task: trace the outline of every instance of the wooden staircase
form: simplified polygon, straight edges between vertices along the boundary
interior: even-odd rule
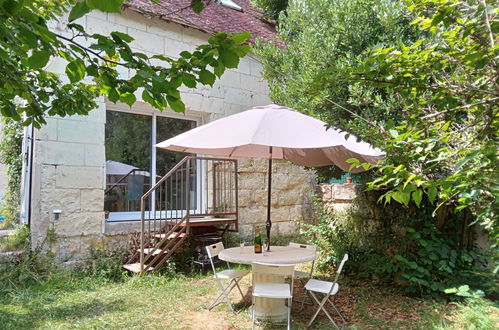
[[[123,267],[133,273],[142,274],[158,270],[179,248],[191,234],[191,227],[212,226],[226,226],[223,230],[238,231],[237,160],[218,158],[208,158],[189,156],[183,159],[163,177],[147,192],[141,197],[141,221],[140,246]]]

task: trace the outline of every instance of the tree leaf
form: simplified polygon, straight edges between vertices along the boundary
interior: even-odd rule
[[[32,55],[28,58],[28,66],[33,69],[42,69],[48,62],[50,58],[50,52],[46,50],[41,50],[43,51],[34,51]]]
[[[170,106],[175,112],[184,112],[185,110],[185,104],[179,99],[174,98],[169,96],[167,96],[167,99]]]
[[[111,102],[116,103],[120,98],[120,96],[118,92],[115,88],[111,88],[108,93],[108,98]]]
[[[125,103],[131,107],[136,101],[136,97],[133,92],[132,94],[128,92],[123,94],[120,97],[120,101]]]
[[[221,50],[220,53],[220,59],[221,59],[224,66],[228,68],[237,68],[237,67],[239,63],[239,56],[233,52],[229,50]]]
[[[236,44],[242,44],[251,38],[252,34],[247,31],[246,31],[239,33],[235,33],[231,38],[234,42]]]
[[[213,86],[213,85],[215,81],[216,77],[214,74],[207,70],[201,70],[199,74],[199,81],[203,84]]]
[[[121,7],[124,1],[125,0],[86,0],[87,4],[90,9],[98,9],[104,12],[121,12]]]
[[[83,79],[85,75],[86,70],[85,63],[79,58],[78,58],[68,64],[65,71],[71,83],[75,83]]]
[[[415,190],[417,191],[412,192],[412,197],[417,206],[419,207],[422,199],[423,191],[421,189]]]
[[[432,187],[428,189],[428,198],[431,204],[433,204],[435,200],[437,193],[437,189],[436,187]]]
[[[113,39],[117,38],[119,42],[120,41],[125,41],[123,42],[129,43],[135,39],[129,35],[128,34],[117,31],[113,31],[112,33],[111,31],[111,37],[112,35]]]
[[[91,11],[91,9],[90,9],[85,1],[81,2],[77,2],[73,7],[70,12],[68,20],[71,22],[83,16]]]

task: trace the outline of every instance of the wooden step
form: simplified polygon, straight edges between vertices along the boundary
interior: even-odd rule
[[[164,254],[168,252],[168,250],[161,250],[161,248],[158,248],[151,254],[156,255],[163,253]],[[150,252],[154,250],[154,248],[145,248],[144,251],[145,254],[150,254]],[[140,253],[141,250],[140,249],[136,249],[138,250],[136,251]]]
[[[140,263],[133,263],[131,264],[127,264],[123,265],[123,269],[124,268],[132,272],[136,273],[140,273]],[[153,268],[146,265],[145,264],[144,270],[147,271],[152,271],[153,269]]]
[[[168,235],[168,239],[174,239],[175,237],[180,238],[182,238],[186,236],[186,233],[181,233],[179,234],[178,232],[174,232]],[[166,237],[166,234],[155,234],[154,237],[163,239],[164,238]],[[177,235],[178,233],[178,237]]]

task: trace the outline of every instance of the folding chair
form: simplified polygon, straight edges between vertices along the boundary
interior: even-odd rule
[[[287,299],[287,329],[291,330],[291,311],[294,270],[294,264],[276,264],[254,263],[252,265],[253,274],[252,305],[252,329],[254,329],[256,319],[255,314],[255,308],[256,298],[281,299]],[[291,278],[291,284],[285,283],[262,283],[254,281],[257,274],[264,275],[271,275],[284,278],[288,277]]]
[[[305,288],[310,294],[312,298],[316,301],[319,306],[317,310],[308,324],[309,328],[313,322],[321,310],[322,310],[333,324],[338,330],[340,329],[337,325],[332,317],[324,307],[326,301],[329,302],[341,319],[342,323],[341,329],[345,329],[346,322],[342,314],[336,307],[329,298],[335,295],[339,290],[339,286],[337,283],[340,274],[345,263],[348,259],[348,254],[345,254],[336,273],[337,273],[335,278],[333,282],[310,279],[305,286]],[[313,292],[324,294],[324,298],[320,301]]]
[[[295,270],[294,274],[294,278],[300,281],[303,287],[304,287],[305,283],[305,280],[308,279],[312,278],[312,274],[314,269],[315,259],[315,257],[311,265],[310,271],[308,272],[303,271]],[[310,245],[291,242],[290,241],[289,246],[292,247],[299,248],[308,250],[315,255],[318,248],[314,245]],[[305,302],[307,296],[305,296],[303,300],[303,301],[294,300],[297,302],[301,302],[302,304],[301,309],[303,309]],[[311,301],[306,304],[311,305],[314,303]]]
[[[233,288],[237,287],[243,299],[244,299],[244,296],[238,282],[239,282],[241,278],[250,273],[246,270],[240,270],[228,269],[218,272],[216,271],[215,266],[213,260],[214,257],[218,256],[220,252],[224,249],[223,243],[221,242],[212,245],[206,246],[206,251],[210,261],[214,274],[214,276],[221,291],[220,295],[214,301],[207,309],[210,310],[217,306],[224,301],[225,299],[231,311],[236,312],[230,300],[229,295]],[[230,279],[229,283],[225,288],[222,284],[221,279]],[[229,263],[227,262],[228,267],[230,267]]]

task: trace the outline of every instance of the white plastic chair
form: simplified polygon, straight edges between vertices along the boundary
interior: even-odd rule
[[[333,282],[310,279],[305,286],[305,288],[310,294],[312,298],[316,301],[319,306],[317,310],[310,321],[308,325],[309,328],[321,310],[322,310],[333,324],[338,330],[340,329],[332,317],[324,307],[325,303],[329,302],[342,320],[342,325],[341,329],[345,329],[346,322],[343,316],[333,303],[329,298],[335,295],[339,290],[339,286],[337,283],[340,274],[345,263],[348,259],[348,254],[345,254],[336,273],[337,273],[335,278]],[[325,294],[323,298],[320,302],[314,293],[318,293]]]
[[[294,278],[298,280],[302,283],[302,286],[306,285],[305,284],[305,280],[312,278],[312,274],[314,269],[315,259],[315,257],[311,265],[310,271],[308,272],[303,271],[295,270],[294,274]],[[318,248],[314,245],[301,244],[299,243],[290,242],[288,246],[296,248],[306,249],[315,255]],[[305,303],[305,296],[302,302],[301,300],[302,306],[302,310]],[[312,302],[308,302],[307,304],[312,304]],[[300,301],[295,300],[295,301],[300,302]]]
[[[214,301],[208,308],[208,311],[219,305],[225,299],[230,309],[234,312],[236,312],[230,300],[229,295],[233,288],[237,287],[243,299],[244,299],[244,296],[238,282],[243,277],[250,272],[246,270],[240,270],[228,269],[218,272],[216,270],[215,266],[213,262],[213,258],[219,255],[220,252],[224,250],[223,242],[220,242],[212,245],[206,246],[206,251],[211,263],[212,269],[214,273],[214,276],[221,291],[220,295]],[[223,285],[221,279],[230,279],[229,283],[225,288]],[[228,267],[229,265],[228,261],[227,263]]]
[[[291,329],[291,310],[293,286],[294,270],[295,264],[276,264],[254,263],[252,265],[253,274],[252,299],[252,329],[254,329],[255,323],[255,308],[256,298],[281,299],[287,299],[287,330]],[[285,279],[287,277],[291,278],[291,284],[285,283],[266,283],[255,282],[255,274],[266,275],[271,275]]]

